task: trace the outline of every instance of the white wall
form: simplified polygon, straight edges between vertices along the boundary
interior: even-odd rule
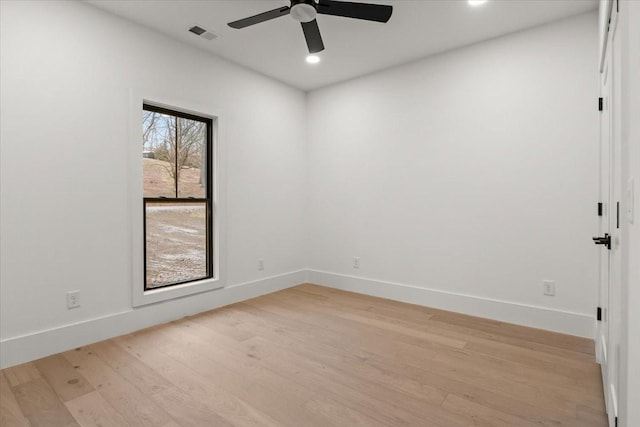
[[[596,91],[597,21],[591,14],[469,47],[318,91],[308,95],[174,41],[80,2],[0,2],[0,123],[0,368],[304,281],[310,259],[312,281],[588,336],[592,333],[597,254],[589,239],[596,229],[597,114],[593,106]],[[226,289],[132,310],[132,226],[128,161],[132,92],[184,100],[187,105],[206,105],[212,114],[219,114],[226,167]],[[66,310],[65,292],[80,289],[83,307]],[[557,280],[556,297],[542,297],[541,279]],[[353,256],[362,257],[360,270],[351,268]],[[257,258],[265,258],[266,270],[257,272]]]
[[[640,365],[640,271],[640,25],[640,1],[620,1],[619,26],[622,45],[622,154],[623,158],[622,179],[623,187],[621,233],[623,257],[623,319],[620,410],[622,427],[631,427],[640,425]],[[624,220],[624,213],[629,205],[629,201],[625,196],[630,177],[634,178],[634,220],[632,224]]]
[[[592,336],[597,293],[597,249],[590,241],[597,229],[596,215],[598,155],[597,84],[598,35],[597,13],[590,13],[426,59],[313,92],[308,97],[310,148],[310,254],[311,280],[333,286],[586,336]],[[556,280],[556,297],[543,296],[542,279]],[[361,268],[352,268],[353,257],[361,257]]]
[[[1,367],[247,297],[304,281],[304,274],[295,273],[306,266],[304,233],[306,229],[305,202],[307,161],[304,93],[169,39],[80,2],[0,2],[1,57],[0,248],[0,311]],[[226,155],[226,208],[227,220],[226,277],[228,287],[250,282],[252,290],[233,288],[131,310],[131,208],[128,204],[131,184],[128,180],[128,144],[139,143],[130,140],[131,94],[158,94],[193,105],[205,105],[220,116],[220,142]],[[65,292],[80,289],[82,307],[71,310],[66,309]],[[257,272],[257,258],[265,258],[266,270]],[[279,280],[260,280],[277,275]]]

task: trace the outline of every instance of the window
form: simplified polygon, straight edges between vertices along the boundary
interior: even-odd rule
[[[150,105],[144,103],[142,120],[143,134],[143,189],[144,237],[144,287],[145,291],[213,278],[213,233],[212,208],[213,190],[212,167],[212,119]]]

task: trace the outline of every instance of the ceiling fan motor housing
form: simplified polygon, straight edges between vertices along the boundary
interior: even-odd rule
[[[290,16],[295,20],[302,23],[309,22],[313,21],[316,17],[317,13],[315,1],[313,0],[291,0]]]

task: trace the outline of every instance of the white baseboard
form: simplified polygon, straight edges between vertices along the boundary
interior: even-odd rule
[[[308,269],[308,282],[339,289],[435,308],[537,328],[593,339],[595,332],[595,318],[589,315],[522,304],[442,291],[403,284],[388,282]]]
[[[305,269],[219,289],[161,303],[144,306],[127,311],[6,339],[0,341],[0,369],[26,362],[163,323],[308,282],[330,287],[399,301],[436,308],[589,338],[593,338],[595,331],[595,318],[589,315],[442,291],[402,284]]]
[[[0,341],[0,369],[31,361],[36,359],[132,332],[188,316],[297,285],[306,282],[307,269],[292,272],[250,282],[235,285],[186,297],[141,307],[126,311],[33,333],[9,338]]]

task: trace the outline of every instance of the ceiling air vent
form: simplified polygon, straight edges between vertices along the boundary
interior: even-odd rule
[[[196,25],[190,28],[189,31],[193,33],[210,41],[215,39],[218,37],[215,33],[208,31],[207,30]]]

